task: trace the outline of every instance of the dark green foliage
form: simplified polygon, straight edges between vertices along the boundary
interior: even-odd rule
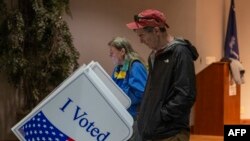
[[[7,10],[3,0],[0,0],[0,15],[4,15],[0,17],[0,71],[1,71],[8,75],[9,81],[15,88],[20,88],[25,97],[25,109],[30,110],[66,78],[78,67],[79,52],[74,48],[72,41],[72,37],[66,22],[61,17],[64,12],[69,13],[69,0],[16,0],[16,6],[11,5]]]

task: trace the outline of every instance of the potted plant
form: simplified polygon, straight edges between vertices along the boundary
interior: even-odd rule
[[[19,115],[19,119],[25,115],[67,77],[78,67],[79,52],[74,48],[72,41],[72,37],[66,22],[61,17],[65,12],[70,16],[69,4],[69,0],[12,0],[5,4],[4,0],[0,0],[0,14],[3,15],[0,19],[0,71],[6,74],[9,80],[9,83],[18,89],[18,94],[22,95],[24,101],[22,107],[20,107]]]

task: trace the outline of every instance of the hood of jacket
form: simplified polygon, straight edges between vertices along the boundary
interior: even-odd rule
[[[167,50],[171,50],[173,46],[174,47],[176,44],[180,44],[187,47],[190,53],[190,54],[192,57],[194,61],[197,60],[198,56],[199,58],[199,55],[195,47],[195,46],[192,45],[190,41],[185,39],[180,38],[176,38],[169,44],[167,45],[169,46]]]

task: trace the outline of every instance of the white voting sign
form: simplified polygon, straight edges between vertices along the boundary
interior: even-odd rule
[[[93,61],[88,64],[96,74],[104,83],[116,97],[122,104],[122,105],[128,109],[129,108],[131,104],[131,100],[130,99],[122,90],[118,85],[114,83],[114,82],[111,78],[102,67],[98,62]]]
[[[84,65],[75,72],[38,105],[23,119],[12,128],[12,130],[19,139],[23,141],[41,140],[52,141],[124,141],[128,140],[131,136],[133,131],[132,127],[133,123],[133,119],[124,106],[104,83],[102,79],[93,70],[93,64],[91,65]]]

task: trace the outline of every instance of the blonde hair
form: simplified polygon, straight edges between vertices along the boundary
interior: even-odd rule
[[[119,50],[122,50],[124,47],[125,53],[125,58],[131,60],[138,60],[142,62],[144,64],[145,64],[143,58],[139,56],[139,54],[134,50],[129,42],[126,38],[118,37],[116,37],[112,39],[108,44],[110,46],[114,47]]]

